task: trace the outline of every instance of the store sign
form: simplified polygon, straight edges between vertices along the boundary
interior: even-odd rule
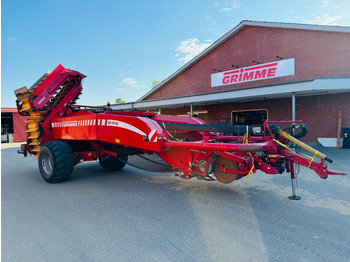
[[[286,76],[293,75],[295,74],[294,66],[295,58],[290,59],[282,60],[274,62],[247,67],[223,72],[216,73],[211,75],[211,86],[214,87],[227,85],[231,85],[241,83],[261,80]]]

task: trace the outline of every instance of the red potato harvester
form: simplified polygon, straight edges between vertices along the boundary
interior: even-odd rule
[[[250,174],[260,170],[268,174],[290,173],[292,181],[292,195],[289,199],[301,199],[296,195],[295,182],[296,176],[295,165],[301,165],[314,170],[324,180],[329,175],[346,175],[329,171],[324,161],[333,162],[328,157],[296,139],[307,134],[307,126],[300,121],[267,121],[261,126],[243,126],[209,125],[199,118],[159,115],[155,113],[130,111],[126,112],[112,110],[109,106],[101,107],[74,105],[82,90],[81,82],[86,76],[77,71],[66,69],[60,64],[50,73],[45,73],[31,88],[23,87],[15,91],[19,114],[30,117],[27,121],[27,143],[21,145],[20,153],[26,155],[30,154],[38,158],[39,169],[42,176],[47,182],[54,183],[65,181],[71,176],[75,165],[84,161],[98,160],[102,168],[108,171],[115,171],[123,168],[130,157],[135,155],[144,156],[157,155],[175,171],[176,176],[187,179],[194,177],[208,181],[216,180],[223,183],[230,183],[243,177],[248,178]],[[302,147],[314,156],[307,156],[296,153],[295,147]],[[320,158],[320,164],[314,161],[316,156]],[[280,129],[282,125],[288,125],[285,130]]]

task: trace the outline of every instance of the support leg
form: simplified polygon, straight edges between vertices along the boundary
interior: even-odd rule
[[[300,200],[301,198],[301,197],[296,195],[296,180],[294,167],[294,163],[293,162],[289,164],[291,164],[291,174],[292,190],[292,195],[288,197],[291,200]]]

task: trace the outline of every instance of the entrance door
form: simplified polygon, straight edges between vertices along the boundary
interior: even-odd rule
[[[233,111],[232,114],[232,121],[233,125],[258,125],[263,124],[264,121],[267,120],[267,112],[266,108],[261,110],[257,110],[237,111]]]

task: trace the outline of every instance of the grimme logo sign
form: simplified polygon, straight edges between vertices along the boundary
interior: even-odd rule
[[[285,76],[294,75],[294,58],[283,60],[274,62],[247,67],[228,71],[216,73],[211,75],[211,85],[212,87],[235,84],[266,79],[281,77]]]

